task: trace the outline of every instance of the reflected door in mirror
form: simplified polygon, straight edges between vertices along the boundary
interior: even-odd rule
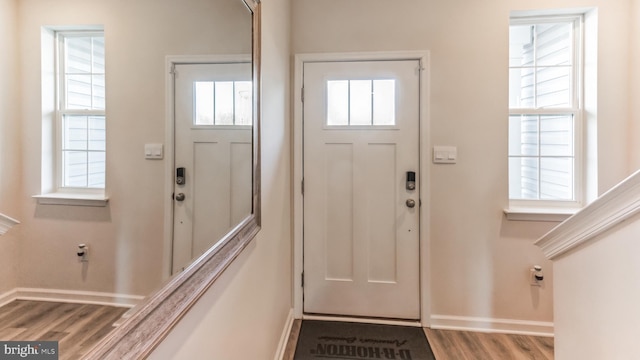
[[[174,98],[175,106],[175,159],[176,175],[174,187],[174,208],[172,273],[179,272],[192,261],[210,248],[234,227],[252,213],[252,98],[251,65],[248,61],[237,63],[179,64],[175,66]]]

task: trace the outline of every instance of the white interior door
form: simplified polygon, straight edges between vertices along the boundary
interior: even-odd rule
[[[304,64],[303,142],[304,212],[304,313],[310,313],[405,319],[420,319],[419,272],[419,95],[419,61],[400,61],[322,62]],[[408,172],[415,172],[413,190],[406,183],[411,177]]]
[[[178,272],[209,248],[233,227],[251,213],[252,195],[252,135],[251,66],[249,62],[229,64],[181,64],[175,66],[174,98],[175,120],[175,139],[174,154],[176,173],[174,188],[174,207],[172,273]],[[183,181],[178,180],[179,170],[183,173]]]

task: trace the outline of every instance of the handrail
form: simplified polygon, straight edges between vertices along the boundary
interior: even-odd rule
[[[4,234],[10,229],[14,226],[20,223],[18,220],[12,218],[1,213],[0,214],[0,236]]]
[[[586,243],[594,240],[599,235],[639,213],[640,213],[640,169],[612,188],[590,204],[561,223],[537,240],[534,244],[541,248],[545,256],[552,260]]]

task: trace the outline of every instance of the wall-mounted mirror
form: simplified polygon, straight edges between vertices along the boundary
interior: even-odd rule
[[[171,229],[171,274],[177,274],[252,213],[252,153],[253,103],[251,55],[247,54],[222,56],[170,57],[168,63],[171,78],[167,101],[172,107],[168,128],[173,130],[173,135],[169,142],[173,144],[174,172],[167,177],[173,188],[172,202],[167,212],[172,214]],[[245,41],[250,49],[251,33],[247,32],[245,40],[238,33],[239,41]],[[250,18],[246,25],[250,27]]]
[[[171,89],[168,99],[168,110],[171,114],[167,128],[174,148],[169,145],[171,162],[167,177],[171,182],[166,186],[173,194],[168,206],[171,211],[171,223],[164,226],[171,229],[170,271],[173,275],[165,285],[137,306],[127,319],[85,355],[84,359],[101,359],[142,358],[149,354],[177,322],[248,244],[258,231],[260,224],[260,43],[260,5],[258,0],[201,0],[196,2],[207,6],[212,13],[209,22],[221,27],[212,35],[209,28],[200,34],[201,40],[222,49],[201,54],[181,54],[167,57],[167,65],[171,74],[167,82]]]
[[[2,236],[0,247],[4,255],[0,269],[0,306],[20,318],[33,317],[33,307],[42,309],[48,324],[66,327],[44,332],[56,332],[65,358],[140,358],[151,350],[258,232],[260,221],[259,69],[260,7],[257,0],[93,0],[9,0],[0,4],[0,28],[7,31],[0,60],[7,75],[0,78],[0,92],[5,94],[0,127],[8,130],[0,140],[16,162],[0,163],[1,168],[18,178],[1,184],[2,205],[21,222],[17,230]],[[114,321],[120,324],[95,346]],[[103,318],[106,326],[101,327],[88,314]],[[69,335],[65,328],[72,327],[82,336]],[[82,315],[68,315],[77,304]],[[92,329],[77,326],[78,317]],[[5,201],[6,193],[17,194]]]
[[[171,74],[167,83],[171,90],[167,101],[170,114],[168,128],[173,147],[169,146],[171,162],[167,178],[171,181],[167,186],[173,194],[168,206],[171,211],[171,223],[164,226],[171,229],[170,271],[173,275],[165,285],[137,306],[127,319],[85,355],[84,359],[101,359],[142,358],[150,353],[177,322],[248,244],[258,231],[260,224],[260,20],[260,5],[258,0],[202,0],[198,3],[207,3],[212,12],[210,22],[221,26],[216,34],[203,33],[200,40],[227,49],[203,54],[182,54],[167,57],[167,65]]]

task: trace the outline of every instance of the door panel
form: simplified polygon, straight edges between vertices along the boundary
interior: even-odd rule
[[[407,198],[419,202],[419,189],[406,190],[406,171],[419,172],[419,61],[372,61],[367,62],[340,62],[308,63],[304,65],[304,180],[305,184],[304,203],[304,311],[308,313],[412,319],[419,319],[419,207],[410,208],[405,205]]]

